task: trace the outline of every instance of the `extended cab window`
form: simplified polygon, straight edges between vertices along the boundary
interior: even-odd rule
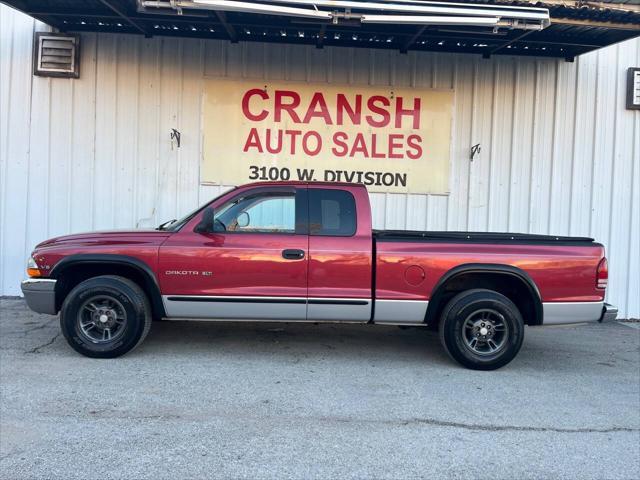
[[[215,211],[214,231],[219,232],[274,233],[295,233],[295,220],[296,216],[295,205],[295,193],[291,191],[263,191],[256,193],[249,192],[244,196],[235,197]]]
[[[319,189],[311,188],[308,190],[309,200],[309,225],[310,235],[335,236],[353,236],[356,232],[356,210],[355,199],[351,193],[343,190],[329,189]]]

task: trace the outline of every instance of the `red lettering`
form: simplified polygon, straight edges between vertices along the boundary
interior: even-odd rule
[[[318,132],[312,131],[308,131],[303,136],[302,143],[302,147],[305,154],[310,156],[314,156],[318,154],[322,147],[322,139]],[[316,140],[316,148],[313,150],[309,148],[309,137],[314,137]]]
[[[282,149],[282,130],[277,130],[277,146],[272,148],[271,143],[271,137],[272,131],[269,127],[266,131],[266,135],[265,146],[268,153],[275,154],[280,153]]]
[[[300,104],[300,96],[297,92],[291,91],[283,91],[277,90],[275,93],[275,105],[274,118],[275,122],[281,122],[282,116],[282,111],[286,111],[294,123],[301,123],[301,120],[295,110]],[[284,100],[288,97],[291,101],[287,104]]]
[[[406,152],[407,156],[411,159],[418,159],[423,155],[423,150],[421,145],[422,139],[419,135],[413,134],[407,137],[407,145],[413,150],[407,150]]]
[[[358,133],[355,138],[350,154],[350,157],[354,157],[355,153],[362,153],[366,159],[369,155],[364,137],[362,133]]]
[[[332,148],[332,152],[335,156],[340,157],[344,157],[348,152],[348,147],[346,141],[348,137],[347,133],[343,132],[336,132],[333,136],[333,141],[336,146],[341,148],[339,149],[335,147]]]
[[[403,108],[403,98],[398,96],[396,100],[395,123],[395,128],[401,128],[402,122],[402,116],[409,116],[413,117],[413,129],[419,129],[420,121],[421,98],[414,98],[414,104],[413,109],[408,110]]]
[[[337,125],[343,125],[343,121],[344,113],[346,113],[353,125],[360,125],[361,121],[362,103],[362,95],[358,94],[355,98],[355,108],[352,108],[344,94],[337,94],[336,108],[337,110]]]
[[[257,148],[258,152],[263,153],[263,150],[258,133],[256,128],[252,128],[248,136],[244,146],[243,151],[246,152],[251,148]]]
[[[292,155],[296,153],[296,140],[298,136],[302,133],[300,130],[285,130],[285,135],[289,135],[290,139],[291,149],[290,147],[290,152]]]
[[[371,115],[367,115],[366,118],[368,124],[373,127],[384,127],[389,125],[391,117],[388,109],[383,108],[377,105],[379,103],[388,108],[390,104],[389,100],[385,97],[381,96],[373,96],[368,99],[367,104],[368,109],[373,113],[378,115],[383,118],[377,120]]]
[[[402,153],[397,153],[395,150],[403,147],[403,142],[398,143],[397,140],[402,140],[405,136],[402,134],[390,134],[388,138],[388,158],[393,158],[398,159],[403,157]]]
[[[311,119],[315,117],[322,118],[327,126],[333,124],[326,102],[322,93],[316,92],[313,96],[306,113],[303,122],[305,123],[309,123]]]
[[[249,103],[252,96],[256,95],[260,97],[264,100],[266,100],[269,98],[268,94],[264,91],[260,89],[249,89],[244,95],[242,99],[242,111],[246,118],[253,121],[261,121],[265,119],[268,115],[268,111],[263,109],[260,113],[256,114],[251,113],[249,107]]]
[[[385,157],[384,153],[378,152],[377,151],[377,136],[376,134],[372,134],[372,147],[371,158],[385,158]]]

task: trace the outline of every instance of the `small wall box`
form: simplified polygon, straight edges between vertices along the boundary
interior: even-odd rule
[[[45,32],[35,32],[34,37],[33,66],[33,74],[39,76],[62,77],[79,78],[79,49],[80,37],[77,35],[73,35]]]
[[[626,108],[634,110],[640,110],[640,68],[629,68],[627,71],[627,93]]]

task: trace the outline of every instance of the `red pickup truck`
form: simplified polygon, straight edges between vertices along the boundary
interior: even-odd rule
[[[131,350],[143,341],[154,319],[372,323],[385,325],[422,326],[436,329],[449,356],[469,368],[489,370],[503,366],[515,357],[523,342],[524,326],[596,321],[615,318],[618,310],[604,302],[608,273],[603,246],[587,238],[501,233],[373,231],[367,189],[361,185],[334,183],[274,182],[245,185],[231,190],[179,220],[170,221],[151,231],[119,231],[78,234],[50,239],[37,245],[28,263],[28,279],[21,284],[29,308],[39,313],[60,314],[61,328],[71,347],[89,357],[116,357]]]

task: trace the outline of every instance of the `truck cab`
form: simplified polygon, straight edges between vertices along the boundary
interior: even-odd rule
[[[246,319],[277,319],[293,321],[341,320],[366,323],[371,319],[372,303],[373,247],[369,199],[364,186],[341,184],[268,183],[242,187],[218,199],[175,231],[160,247],[158,273],[167,315],[172,317]]]

